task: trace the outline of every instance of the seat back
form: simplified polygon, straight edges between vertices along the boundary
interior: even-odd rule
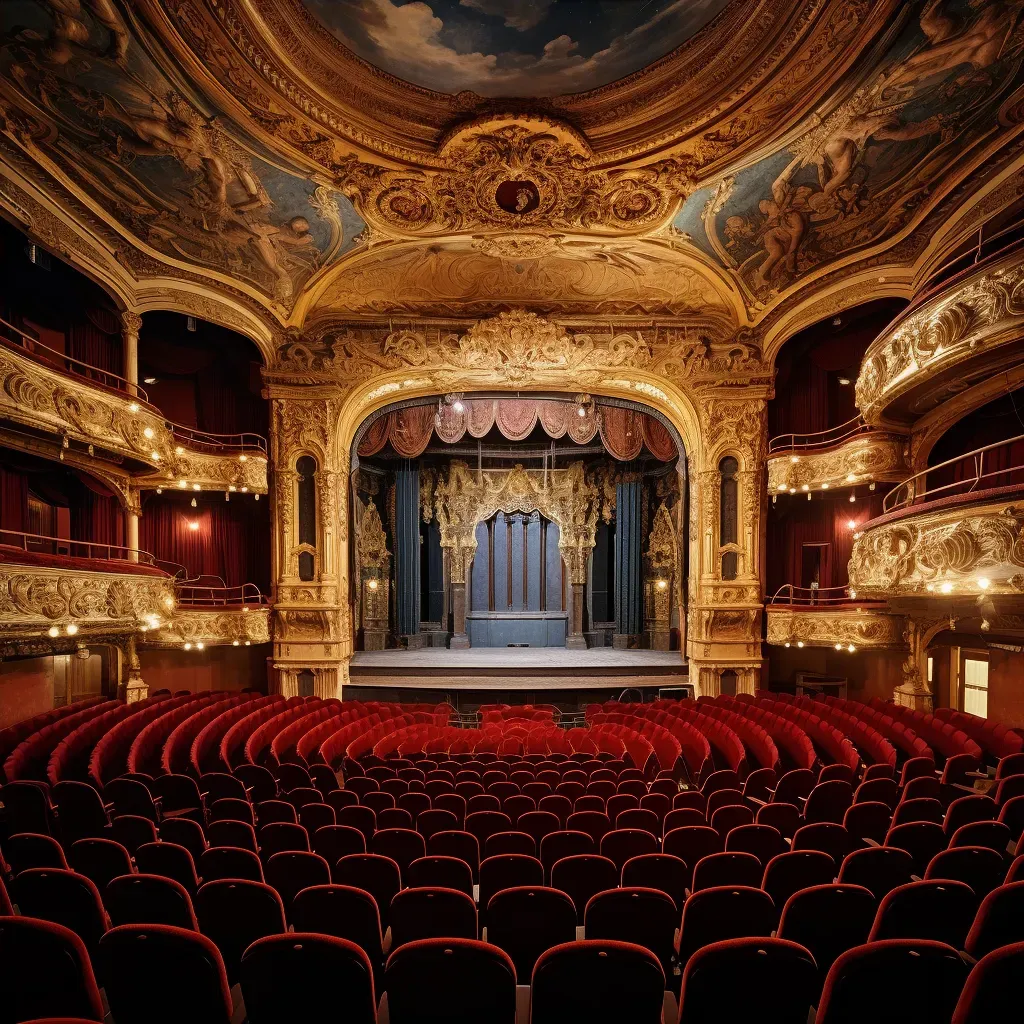
[[[531,1024],[563,1024],[567,1021],[586,1021],[590,1024],[611,1024],[628,1020],[633,1024],[661,1024],[664,996],[665,976],[656,956],[646,949],[629,943],[606,940],[587,940],[559,945],[542,954],[534,968],[531,998]]]
[[[711,943],[733,938],[770,936],[777,920],[776,908],[770,896],[762,890],[750,887],[724,886],[693,893],[684,905],[678,943],[678,961],[683,967],[698,949]]]
[[[125,1024],[178,1024],[186,1020],[204,1024],[228,1024],[231,1018],[232,1002],[223,961],[214,942],[198,932],[164,925],[151,924],[117,926],[104,935],[99,948],[99,969],[114,1019]]]
[[[114,926],[137,924],[141,925],[156,924],[169,925],[181,929],[198,929],[190,897],[184,887],[172,879],[156,875],[140,874],[129,874],[113,879],[107,886],[103,895],[104,904]]]
[[[658,959],[666,976],[672,976],[673,934],[679,922],[679,915],[673,899],[659,890],[635,887],[609,890],[594,895],[588,903],[585,912],[585,934],[588,939],[603,940],[607,939],[636,944],[652,952]]]
[[[14,881],[12,894],[21,914],[61,925],[73,932],[82,940],[90,956],[94,956],[100,938],[106,929],[107,922],[99,891],[94,883],[86,877],[69,870],[46,868],[32,868],[21,872]]]
[[[961,882],[944,879],[912,882],[891,890],[880,902],[868,941],[895,938],[927,939],[945,943],[959,949],[963,947],[978,908],[979,900],[969,886]]]
[[[475,939],[478,935],[476,906],[471,896],[455,889],[436,887],[404,888],[393,898],[390,910],[392,950],[406,943],[421,939],[453,937]]]
[[[580,854],[561,858],[552,867],[550,877],[550,886],[567,894],[575,907],[578,923],[583,924],[587,904],[592,897],[600,892],[616,888],[618,884],[619,870],[614,862],[607,858],[593,854]]]
[[[353,942],[364,951],[376,971],[382,969],[384,960],[382,942],[381,918],[374,896],[366,890],[346,885],[330,884],[309,887],[297,894],[292,905],[292,920],[296,931],[323,933]]]
[[[1024,941],[993,950],[983,957],[971,971],[954,1012],[952,1024],[989,1024],[994,1021],[1010,1020],[1020,1012],[1020,983],[1021,973],[1024,969]]]

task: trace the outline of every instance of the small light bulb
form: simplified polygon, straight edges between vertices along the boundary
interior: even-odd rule
[[[196,643],[196,647],[198,650],[202,650],[205,648],[205,644],[201,641]]]
[[[791,643],[787,641],[784,645],[786,648],[790,648],[791,647]]]
[[[856,474],[851,473],[846,476],[846,481],[851,483],[856,480]]]
[[[873,481],[869,483],[869,491],[874,492],[876,489],[876,483]]]
[[[244,485],[241,489],[242,494],[243,493],[248,493],[248,487]]]
[[[200,491],[201,489],[200,485],[198,483],[194,483],[191,488],[195,491]]]
[[[184,453],[184,448],[180,445],[175,447],[175,454],[180,455]]]
[[[953,584],[949,581],[942,583],[940,589],[943,594],[947,594],[951,592],[953,588]]]
[[[191,642],[186,642],[184,645],[184,650],[189,651],[191,650],[193,646]]]
[[[780,483],[777,487],[778,491],[782,492],[786,490],[788,486],[784,483]]]
[[[984,591],[988,589],[990,585],[990,579],[982,577],[977,579],[977,583],[978,587]]]
[[[232,492],[236,492],[237,489],[235,485],[229,485],[229,491]]]
[[[850,519],[847,522],[847,527],[851,530],[855,529],[856,524],[854,520]]]
[[[841,651],[843,645],[840,643],[836,643],[834,646],[836,651]]]
[[[243,454],[242,453],[239,457],[239,461],[243,463],[247,462],[247,455]]]
[[[375,591],[378,587],[378,581],[375,579],[369,579],[367,585],[370,590]]]
[[[453,404],[453,410],[458,414],[464,413],[464,403],[460,400],[456,400]]]
[[[849,653],[853,653],[857,650],[856,649],[855,645],[851,644],[848,644],[847,649]]]
[[[809,485],[805,484],[801,486],[802,491],[806,492],[809,491]]]
[[[148,626],[144,625],[140,626],[140,631],[144,633],[149,631],[148,630]]]
[[[790,487],[789,489],[789,493],[791,494],[795,494],[796,492],[796,488],[794,487]]]
[[[152,428],[147,426],[143,432],[144,436],[148,439],[150,439],[154,436],[154,432]]]
[[[822,490],[826,490],[830,489],[830,484],[826,482],[822,484]]]
[[[803,641],[798,641],[797,646],[799,648],[803,648],[805,645]]]
[[[800,462],[800,460],[798,456],[792,456],[791,459],[791,463],[795,464]]]
[[[658,589],[663,591],[667,588],[668,584],[666,580],[661,579],[657,581],[657,585]]]
[[[254,500],[259,502],[260,496],[258,493],[254,495]]]
[[[162,487],[158,487],[156,488],[156,492],[159,496],[160,495],[164,492]]]
[[[66,627],[66,631],[67,635],[72,636],[76,634],[79,630],[78,624],[73,623],[69,623]]]
[[[240,643],[238,640],[234,640],[231,645],[236,647],[240,645]]]
[[[193,531],[198,531],[199,527],[198,521],[194,520],[189,522],[189,529]]]
[[[857,595],[857,591],[851,588],[849,591],[849,596],[852,600],[856,600]]]
[[[180,479],[177,486],[181,489],[186,489],[188,485],[186,479]]]
[[[855,493],[851,493],[849,497],[849,502],[851,503],[855,503],[856,499],[856,497]]]
[[[140,408],[139,404],[135,402],[129,403],[129,411],[134,414],[139,412]]]
[[[929,583],[927,584],[926,585],[926,591],[931,592],[933,592],[935,588],[934,589],[934,584],[930,583]]]
[[[151,452],[151,456],[155,461],[159,461],[161,457],[159,452],[155,451],[155,450]]]
[[[192,499],[191,500],[191,507],[196,508],[197,506],[197,502],[195,498],[194,498]]]
[[[982,619],[980,627],[983,631],[988,631],[990,628],[990,622],[986,619]]]
[[[250,646],[252,641],[246,640],[244,645],[246,646]]]
[[[51,626],[48,630],[48,634],[51,638],[55,638],[59,636],[60,632],[59,627],[55,626]]]

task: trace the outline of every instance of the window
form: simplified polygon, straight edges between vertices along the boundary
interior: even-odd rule
[[[963,677],[964,681],[964,711],[983,718],[987,718],[988,683],[988,672],[989,666],[987,661],[965,656]]]
[[[720,480],[720,534],[719,547],[736,546],[738,536],[738,461],[732,457],[725,457],[719,464]],[[738,555],[736,550],[722,552],[721,558],[721,579],[726,580],[735,579],[738,571]]]
[[[298,474],[298,540],[301,550],[299,556],[299,578],[304,581],[313,580],[315,575],[315,563],[314,552],[317,540],[316,489],[317,462],[310,456],[303,456],[295,463]]]

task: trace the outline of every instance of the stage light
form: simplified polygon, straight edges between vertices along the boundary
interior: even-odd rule
[[[79,629],[78,625],[72,622],[66,626],[66,632],[68,636],[73,636],[77,633]]]
[[[59,627],[55,626],[51,626],[48,630],[48,634],[51,638],[55,638],[59,636],[60,632]]]

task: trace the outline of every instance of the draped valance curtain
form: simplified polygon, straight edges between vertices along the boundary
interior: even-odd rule
[[[402,458],[415,458],[423,453],[435,433],[442,442],[453,445],[467,435],[476,438],[484,437],[494,426],[509,440],[518,441],[527,438],[539,423],[549,437],[556,439],[567,436],[577,444],[586,444],[599,434],[602,442],[612,456],[622,462],[636,459],[644,445],[655,458],[668,462],[676,453],[676,446],[667,428],[652,416],[635,410],[610,406],[586,406],[583,417],[578,414],[579,407],[571,403],[550,400],[510,399],[464,400],[462,411],[456,411],[453,405],[425,405],[392,411],[373,422],[361,439],[358,449],[360,457],[372,456],[389,444]]]

